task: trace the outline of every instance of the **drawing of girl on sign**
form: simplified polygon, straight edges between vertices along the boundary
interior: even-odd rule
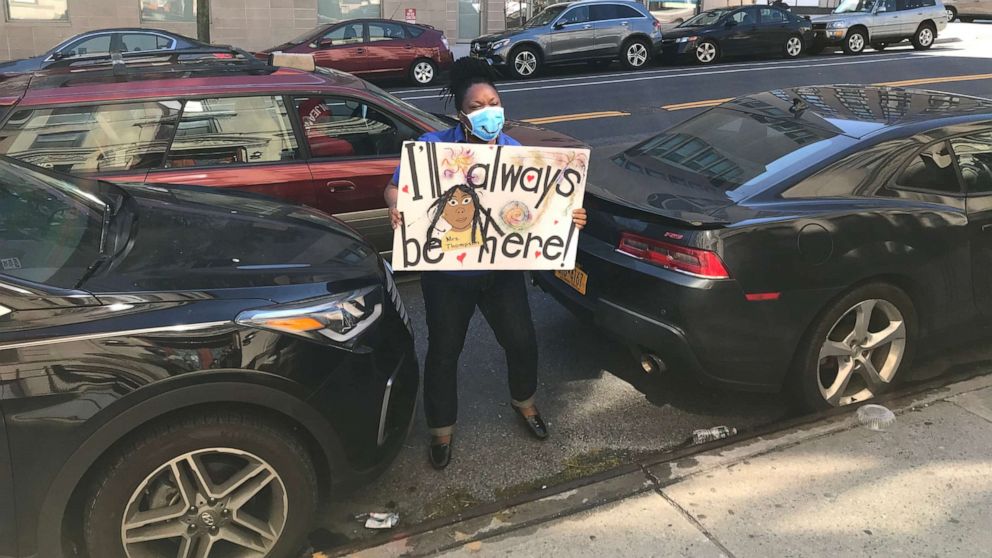
[[[442,251],[450,251],[480,245],[482,241],[481,222],[481,211],[482,207],[478,195],[473,187],[468,184],[459,184],[448,189],[431,205],[430,212],[431,222],[427,230],[428,241],[435,238],[435,232],[439,233],[439,238]],[[446,225],[439,226],[442,219]]]

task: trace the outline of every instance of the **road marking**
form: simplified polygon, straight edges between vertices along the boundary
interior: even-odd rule
[[[632,77],[624,79],[605,80],[587,83],[570,83],[528,87],[507,88],[500,90],[500,95],[506,95],[512,93],[590,86],[609,85],[614,84],[689,77],[739,73],[755,71],[753,69],[736,67],[727,69],[700,72]],[[889,62],[906,61],[913,59],[918,55],[909,54],[904,56],[887,58],[879,60],[865,60],[823,63],[801,64],[766,68],[766,71],[832,67],[833,66],[847,66],[863,64],[873,64]],[[436,95],[421,95],[423,96],[401,97],[406,101],[436,98]]]
[[[559,115],[555,116],[539,117],[522,120],[525,122],[538,125],[572,121],[602,118],[622,117],[631,115],[627,112],[617,111],[602,111],[598,112],[594,112],[570,114]]]
[[[934,78],[921,78],[909,80],[875,83],[871,85],[877,86],[900,87],[931,84],[946,83],[992,79],[992,74],[971,74],[967,75],[950,76]],[[660,108],[670,111],[712,107],[734,99],[732,98],[726,98],[722,99],[716,99],[682,103],[678,104],[664,105]]]

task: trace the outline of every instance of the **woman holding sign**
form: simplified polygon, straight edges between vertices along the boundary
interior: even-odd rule
[[[453,431],[457,416],[457,367],[470,321],[478,306],[506,354],[512,405],[532,436],[542,440],[547,438],[548,430],[534,402],[537,385],[537,342],[526,290],[524,271],[433,271],[422,273],[421,280],[429,337],[429,345],[424,374],[424,401],[427,420],[432,436],[429,454],[431,465],[441,470],[450,463]],[[417,141],[501,145],[521,145],[503,132],[504,114],[491,67],[483,61],[472,58],[461,58],[450,69],[449,83],[442,95],[446,101],[453,100],[458,111],[459,124],[451,129],[425,134]],[[453,225],[442,240],[442,245],[457,246],[461,243],[473,242],[479,200],[471,185],[446,191],[437,214]],[[402,216],[396,209],[398,194],[399,168],[384,192],[394,229],[402,223]],[[580,229],[586,224],[586,211],[579,207],[572,214],[574,225]]]

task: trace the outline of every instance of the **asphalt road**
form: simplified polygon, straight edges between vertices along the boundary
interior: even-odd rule
[[[701,387],[675,370],[660,377],[648,377],[625,347],[577,320],[545,294],[535,288],[529,293],[540,345],[541,381],[538,403],[550,425],[552,437],[542,444],[529,438],[510,408],[503,353],[480,315],[472,324],[460,367],[460,416],[455,438],[453,463],[443,473],[432,470],[426,460],[427,428],[419,412],[403,453],[378,482],[329,507],[313,539],[317,550],[371,536],[353,516],[370,511],[398,511],[404,527],[454,514],[476,504],[508,497],[618,465],[681,444],[694,429],[729,424],[743,432],[787,418],[791,412],[782,395],[733,393]],[[965,94],[992,96],[991,26],[955,23],[944,36],[961,40],[941,43],[925,54],[897,47],[856,57],[828,54],[788,62],[774,59],[740,60],[705,68],[693,66],[657,67],[631,74],[614,68],[592,74],[585,67],[558,69],[538,79],[498,84],[510,119],[537,119],[542,125],[577,137],[598,149],[617,151],[703,110],[677,107],[781,87],[818,84],[911,82],[916,86]],[[948,357],[918,365],[906,375],[916,379],[931,377],[953,368],[987,365],[987,355],[960,351]],[[417,347],[422,360],[427,348],[420,285],[413,281],[400,287],[417,329]],[[438,90],[394,87],[394,94],[430,111],[449,112],[436,97]]]

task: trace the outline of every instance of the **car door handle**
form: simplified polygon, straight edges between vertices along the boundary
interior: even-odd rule
[[[621,23],[622,26],[629,26],[629,22],[624,21],[624,22]]]
[[[590,25],[586,24],[588,25],[583,25],[583,29],[586,30],[591,29],[592,27],[592,25]]]
[[[992,231],[992,224],[983,224],[981,228],[982,232],[988,232]]]
[[[356,53],[361,54],[365,52],[365,48],[363,47],[357,47],[359,48],[355,48],[354,51]]]
[[[325,184],[331,193],[353,191],[357,188],[354,183],[350,181],[330,181]]]
[[[413,45],[409,44],[404,45],[404,47],[405,49],[410,50],[414,48]]]

